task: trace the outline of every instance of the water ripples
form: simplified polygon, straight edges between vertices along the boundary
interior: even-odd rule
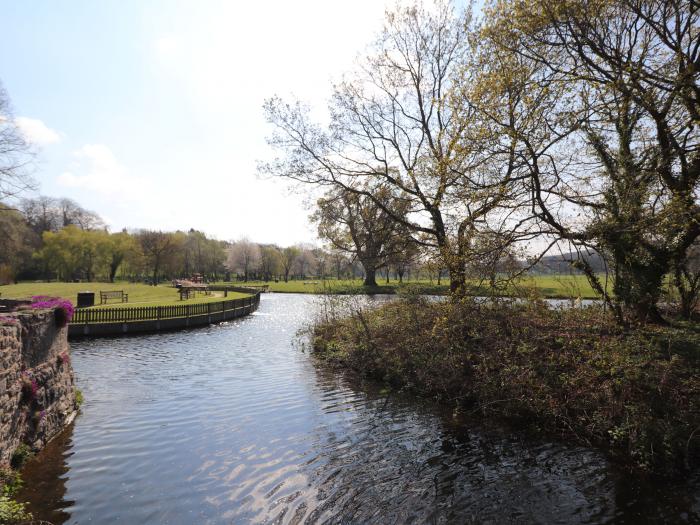
[[[259,312],[242,320],[196,330],[148,336],[84,341],[74,344],[72,361],[86,400],[82,415],[26,469],[27,489],[19,497],[30,502],[35,516],[57,523],[416,523],[592,523],[692,522],[700,518],[700,481],[696,478],[675,486],[656,485],[627,476],[594,450],[519,435],[502,426],[460,419],[442,407],[340,376],[315,367],[313,361],[294,343],[295,334],[310,320],[317,303],[311,296],[265,294]]]

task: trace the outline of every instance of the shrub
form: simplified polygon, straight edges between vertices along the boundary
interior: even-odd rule
[[[79,408],[84,402],[84,396],[81,390],[76,388],[75,391],[75,398],[76,404]]]
[[[21,469],[22,467],[34,454],[32,450],[27,444],[22,444],[17,447],[13,453],[10,461],[11,465],[14,469]]]
[[[366,375],[487,415],[503,417],[542,428],[584,443],[597,443],[634,467],[671,476],[700,464],[700,395],[700,332],[690,328],[651,327],[625,332],[598,308],[572,309],[552,309],[538,302],[522,304],[501,300],[488,301],[432,302],[417,297],[390,303],[373,310],[352,309],[349,317],[319,323],[313,328],[315,354],[332,364],[355,369]]]
[[[19,472],[10,468],[0,467],[0,486],[2,494],[11,497],[20,489],[23,483],[21,476]]]
[[[28,521],[32,519],[32,514],[26,511],[25,504],[14,501],[8,495],[0,495],[0,524],[9,525]]]

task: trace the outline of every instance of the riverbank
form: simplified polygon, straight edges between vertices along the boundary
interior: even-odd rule
[[[331,312],[313,329],[313,346],[317,356],[334,365],[354,369],[363,374],[440,400],[470,413],[501,417],[521,425],[556,433],[567,440],[599,446],[621,461],[639,470],[666,476],[676,476],[700,464],[700,333],[697,328],[652,327],[627,332],[620,329],[599,308],[573,309],[551,309],[540,303],[514,305],[510,302],[480,303],[468,300],[458,304],[411,298],[385,304],[373,310],[354,309],[348,318]]]
[[[281,293],[327,294],[340,295],[378,295],[407,293],[427,295],[448,295],[450,286],[449,279],[442,279],[440,283],[435,280],[422,279],[418,280],[391,281],[378,280],[377,286],[370,287],[364,286],[361,279],[349,280],[327,279],[296,279],[287,281],[259,281],[216,283],[221,285],[268,286],[270,292]],[[533,293],[546,298],[567,299],[571,298],[594,299],[599,298],[583,275],[537,275],[523,277],[511,285],[509,289],[503,291],[504,295],[524,296]],[[491,289],[473,282],[470,293],[476,296],[487,296],[493,293]]]

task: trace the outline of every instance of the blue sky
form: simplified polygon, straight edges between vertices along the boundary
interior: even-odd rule
[[[275,94],[297,97],[322,108],[330,92],[331,79],[338,79],[381,26],[385,5],[381,0],[243,2],[208,0],[1,1],[3,29],[0,33],[0,78],[11,98],[15,113],[27,134],[40,148],[35,174],[41,194],[70,197],[102,215],[113,228],[201,229],[222,239],[234,239],[246,235],[260,242],[276,242],[284,245],[316,238],[307,221],[309,207],[301,194],[291,193],[282,181],[259,180],[255,162],[272,154],[264,141],[269,132],[261,108],[264,99]]]

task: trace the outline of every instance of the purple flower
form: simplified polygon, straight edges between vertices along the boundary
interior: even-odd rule
[[[71,302],[68,300],[56,297],[40,296],[33,296],[31,307],[35,309],[50,309],[55,310],[56,320],[57,327],[64,327],[71,319],[74,313],[74,308]]]

